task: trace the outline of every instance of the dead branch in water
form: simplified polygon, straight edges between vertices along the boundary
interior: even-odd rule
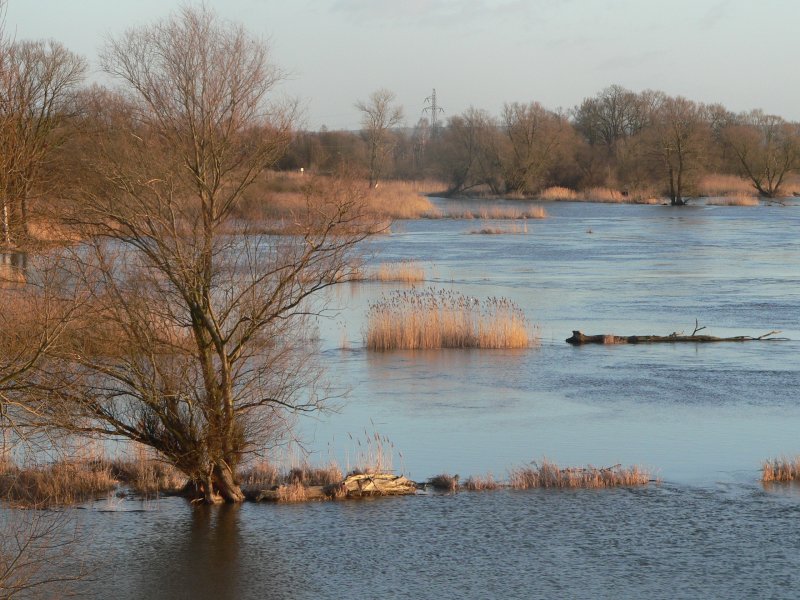
[[[573,330],[572,335],[564,341],[572,345],[599,344],[631,344],[654,343],[684,343],[688,342],[699,343],[727,342],[764,341],[788,341],[789,338],[781,337],[775,337],[782,332],[774,330],[758,336],[746,336],[720,337],[705,335],[698,335],[698,332],[706,328],[705,326],[700,326],[696,319],[695,327],[691,335],[674,332],[666,336],[650,335],[616,336],[612,334],[587,335],[577,330]]]

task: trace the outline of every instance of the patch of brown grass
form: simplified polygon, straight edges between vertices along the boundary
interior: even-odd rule
[[[707,174],[700,179],[697,186],[697,190],[701,195],[713,197],[734,198],[757,197],[757,192],[750,181],[735,175],[723,174]]]
[[[578,197],[578,193],[570,188],[556,186],[547,188],[541,192],[538,197],[542,200],[551,201],[567,201],[576,200]]]
[[[97,460],[61,460],[49,464],[20,467],[7,461],[3,462],[0,474],[0,498],[14,505],[29,507],[41,507],[73,504],[93,499],[111,492],[118,486],[119,482],[114,476],[111,468],[106,462]]]
[[[494,479],[493,475],[490,473],[484,476],[471,476],[464,482],[463,487],[465,490],[472,491],[488,491],[500,489],[502,485]]]
[[[466,207],[460,204],[453,204],[448,206],[442,214],[442,218],[464,219],[503,220],[534,219],[543,219],[547,218],[547,212],[542,206],[535,206],[523,207],[504,204],[505,205],[482,205],[475,207]]]
[[[302,502],[308,500],[308,486],[296,481],[279,486],[277,490],[277,498],[278,502]]]
[[[765,461],[762,466],[762,482],[787,482],[800,480],[800,456],[792,458],[777,458]]]
[[[599,468],[591,466],[580,468],[571,467],[561,468],[554,463],[544,459],[541,463],[534,462],[532,467],[519,467],[510,471],[509,486],[514,489],[551,488],[602,488],[626,486],[646,485],[651,479],[650,473],[637,466],[623,468],[619,465],[606,468]]]
[[[483,301],[455,292],[432,288],[421,290],[397,291],[371,305],[367,317],[366,347],[371,350],[458,348],[527,348],[537,340],[527,318],[519,307],[509,299],[493,297]]]
[[[425,270],[417,263],[413,261],[407,260],[406,261],[382,263],[374,274],[370,278],[378,281],[385,282],[415,283],[424,281],[425,277]]]
[[[164,493],[172,494],[180,492],[188,482],[188,478],[174,466],[158,458],[154,452],[142,446],[137,446],[133,453],[133,458],[129,459],[120,456],[109,463],[113,476],[127,486],[134,492],[146,497],[153,496]]]
[[[442,473],[430,478],[427,483],[436,490],[446,492],[456,492],[459,487],[459,475],[451,475],[446,473]]]

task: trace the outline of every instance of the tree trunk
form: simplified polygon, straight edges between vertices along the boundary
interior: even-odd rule
[[[245,496],[235,478],[234,471],[225,463],[216,465],[213,471],[213,484],[222,500],[227,503],[238,503],[245,501]]]

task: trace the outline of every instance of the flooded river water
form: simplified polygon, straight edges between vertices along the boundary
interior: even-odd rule
[[[462,493],[364,502],[192,509],[178,498],[149,503],[115,500],[78,511],[89,561],[97,571],[82,593],[95,598],[242,598],[427,597],[450,598],[792,598],[800,587],[800,492],[791,486],[762,487],[758,470],[763,459],[800,453],[800,207],[671,207],[560,203],[547,206],[549,219],[527,222],[527,234],[471,235],[482,223],[468,220],[427,220],[396,223],[391,234],[374,242],[375,262],[415,259],[425,268],[429,284],[480,297],[503,296],[513,299],[540,328],[541,345],[525,351],[448,351],[371,353],[362,348],[367,305],[398,284],[367,282],[342,288],[330,299],[335,315],[319,323],[322,356],[334,389],[351,391],[334,412],[301,419],[298,431],[314,461],[355,464],[364,440],[375,432],[390,441],[394,469],[420,481],[444,470],[464,476],[491,473],[502,480],[511,467],[546,457],[565,465],[639,464],[652,469],[663,482],[639,489]],[[792,341],[735,344],[571,347],[564,342],[574,328],[588,333],[659,334],[693,330],[696,318],[713,335],[758,335],[776,329]]]

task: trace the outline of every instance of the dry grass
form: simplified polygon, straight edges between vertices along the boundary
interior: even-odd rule
[[[444,218],[463,219],[468,220],[472,219],[495,220],[538,219],[543,219],[547,218],[547,212],[542,206],[534,206],[524,207],[509,205],[482,205],[475,207],[465,207],[460,204],[453,203],[447,206],[441,217]]]
[[[788,482],[800,480],[800,456],[792,458],[778,458],[765,461],[762,466],[762,476],[761,480],[764,482]]]
[[[509,486],[514,489],[551,488],[606,488],[611,487],[645,485],[652,479],[650,473],[637,466],[624,468],[619,465],[607,468],[599,468],[591,466],[583,468],[560,468],[554,463],[544,459],[540,464],[535,462],[532,467],[521,467],[510,470]]]
[[[312,189],[324,197],[324,189],[336,187],[336,179],[327,176],[282,172],[273,172],[267,174],[256,182],[236,208],[235,218],[262,226],[269,224],[268,229],[279,229],[281,225],[290,227],[294,215],[302,213],[306,209]],[[364,210],[371,215],[384,219],[414,219],[438,216],[438,212],[425,194],[443,188],[441,184],[431,181],[416,182],[396,181],[380,182],[377,188],[370,189],[366,182],[352,181],[355,188],[359,190]]]
[[[634,190],[628,193],[623,193],[615,189],[604,187],[594,187],[582,191],[581,193],[575,200],[582,201],[604,203],[637,204],[646,204],[650,205],[661,204],[665,201],[657,196],[649,189]]]
[[[177,493],[184,489],[188,481],[187,477],[175,467],[157,457],[154,452],[142,446],[136,446],[131,459],[119,458],[113,460],[109,463],[113,476],[135,493],[147,497],[153,496],[164,493],[171,494]]]
[[[302,483],[298,482],[291,482],[278,487],[277,492],[277,500],[280,502],[302,502],[308,500],[308,487]]]
[[[576,200],[578,197],[578,193],[571,189],[564,187],[556,186],[547,188],[540,193],[538,197],[542,200],[551,201],[567,201]]]
[[[460,348],[527,348],[536,340],[529,322],[521,309],[509,299],[493,297],[483,301],[455,292],[432,288],[422,290],[398,291],[370,306],[367,318],[366,347],[371,350]]]
[[[425,277],[425,270],[418,263],[408,260],[406,261],[382,263],[374,274],[369,278],[377,281],[386,282],[415,283],[424,281]]]
[[[448,492],[456,492],[459,487],[459,476],[443,473],[432,477],[428,480],[427,484],[439,491]]]
[[[749,180],[733,175],[717,174],[709,174],[702,177],[698,183],[697,187],[698,193],[704,196],[730,198],[738,198],[757,197],[757,192]]]
[[[500,489],[502,486],[500,482],[496,481],[491,473],[484,476],[471,476],[463,483],[463,489],[470,491],[488,491]]]
[[[72,504],[89,500],[105,495],[115,490],[119,482],[114,476],[108,462],[93,460],[62,460],[50,464],[20,467],[5,460],[0,467],[0,498],[14,505],[29,507],[41,507]]]

